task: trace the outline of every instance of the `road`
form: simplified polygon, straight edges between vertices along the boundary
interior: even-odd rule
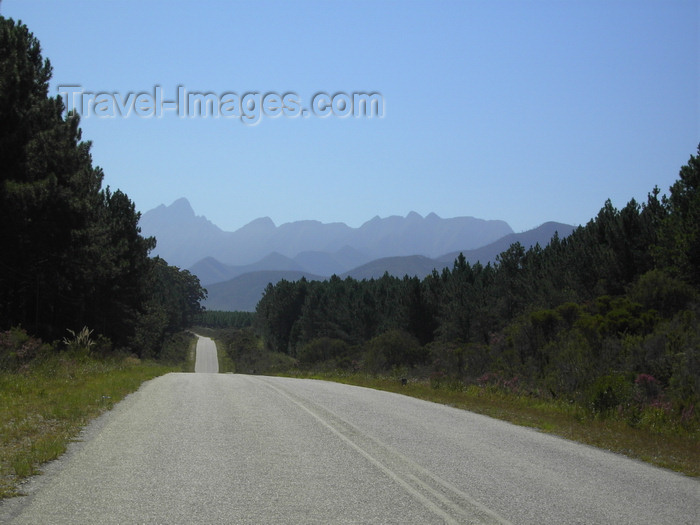
[[[0,524],[167,524],[282,523],[307,524],[382,523],[411,524],[449,523],[585,524],[697,523],[700,495],[698,481],[627,458],[475,414],[395,394],[321,381],[226,374],[170,374],[150,381],[88,427],[79,442],[25,487],[27,497],[10,500],[0,505]]]
[[[202,336],[197,336],[198,338],[196,349],[195,368],[195,373],[218,373],[219,369],[217,355],[217,350],[215,342],[210,338]]]

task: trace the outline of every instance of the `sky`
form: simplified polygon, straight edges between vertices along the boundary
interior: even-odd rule
[[[54,68],[49,95],[62,95],[79,107],[84,140],[92,141],[93,162],[105,171],[104,185],[126,192],[141,213],[186,196],[195,211],[225,230],[234,230],[259,217],[269,216],[276,224],[309,219],[359,226],[375,216],[435,213],[444,218],[463,216],[506,220],[517,233],[550,221],[579,225],[594,217],[608,198],[620,209],[632,198],[643,203],[655,185],[665,193],[700,142],[700,6],[698,1],[579,1],[310,1],[306,2],[3,0],[0,15],[25,22]],[[179,93],[211,93],[210,114],[177,103]],[[369,115],[353,103],[353,94],[373,94],[380,101]]]

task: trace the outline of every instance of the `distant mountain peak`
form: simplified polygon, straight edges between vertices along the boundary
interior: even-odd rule
[[[262,217],[255,219],[244,226],[242,229],[258,229],[271,230],[276,228],[274,221],[270,217],[266,216],[267,217]]]
[[[197,215],[186,198],[179,198],[168,206],[161,206],[142,215],[140,223],[143,234],[157,237],[157,246],[153,253],[178,266],[188,267],[210,255],[225,265],[241,266],[254,265],[273,251],[286,259],[284,269],[296,269],[288,265],[301,252],[321,252],[325,254],[313,263],[314,274],[326,268],[343,271],[373,259],[385,257],[419,255],[434,257],[457,250],[466,250],[485,245],[513,232],[509,225],[503,221],[476,219],[472,217],[459,217],[443,219],[432,213],[425,217],[413,210],[404,216],[396,215],[385,217],[376,216],[356,229],[341,222],[327,224],[317,220],[303,220],[276,225],[270,217],[259,217],[235,231],[222,231],[205,217]],[[306,265],[314,257],[307,254],[303,259]]]
[[[172,217],[176,217],[182,220],[189,220],[195,217],[195,213],[187,198],[181,197],[168,206],[164,205],[159,206],[159,207],[155,209]]]

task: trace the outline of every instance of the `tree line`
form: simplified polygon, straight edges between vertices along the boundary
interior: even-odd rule
[[[666,196],[654,187],[643,204],[632,200],[620,210],[607,201],[597,215],[566,238],[555,236],[547,246],[526,249],[517,242],[500,254],[494,264],[469,264],[461,254],[450,267],[422,278],[385,276],[368,280],[334,277],[322,282],[302,280],[268,285],[256,309],[255,328],[268,350],[293,356],[300,365],[376,371],[426,369],[436,383],[454,380],[516,385],[545,395],[585,401],[603,411],[619,402],[655,392],[652,402],[672,403],[678,411],[690,410],[700,399],[700,306],[697,299],[700,282],[700,145]]]
[[[85,325],[110,341],[117,348],[127,348],[142,356],[157,356],[167,336],[189,326],[201,309],[200,300],[206,295],[195,275],[169,265],[162,259],[148,257],[156,241],[142,236],[138,224],[140,215],[126,193],[102,187],[104,172],[92,163],[90,142],[82,141],[78,114],[65,114],[62,98],[47,96],[52,69],[48,59],[43,59],[39,42],[22,23],[0,16],[0,330],[18,326],[45,340],[56,340],[66,335],[66,329],[78,330]]]

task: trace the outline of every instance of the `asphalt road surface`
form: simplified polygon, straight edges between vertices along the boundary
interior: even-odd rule
[[[201,336],[197,336],[198,338],[196,349],[195,368],[195,373],[218,373],[218,366],[217,351],[215,343],[211,338]]]
[[[700,505],[699,481],[616,455],[475,414],[390,393],[321,381],[226,374],[169,374],[149,382],[87,428],[80,442],[72,445],[68,453],[23,487],[28,496],[6,501],[0,507],[0,524],[285,524],[385,523],[408,524],[454,523],[581,524],[697,524]]]

